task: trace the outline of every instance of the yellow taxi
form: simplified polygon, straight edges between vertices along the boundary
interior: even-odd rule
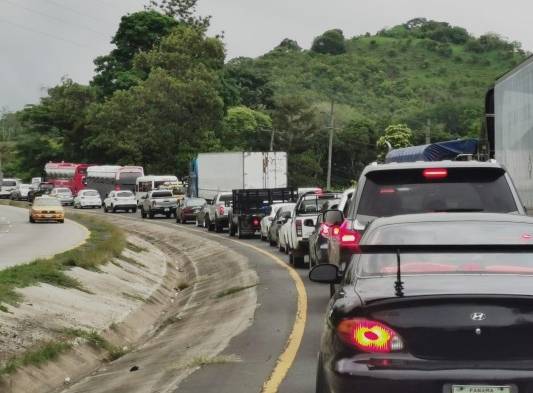
[[[55,198],[45,196],[41,197],[37,197],[34,201],[30,208],[29,222],[34,223],[40,221],[55,221],[60,223],[64,223],[64,219],[65,213],[60,201]]]

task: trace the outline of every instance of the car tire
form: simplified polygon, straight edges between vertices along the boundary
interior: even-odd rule
[[[222,225],[220,225],[216,220],[215,223],[215,230],[217,233],[221,233],[223,232],[223,228]]]
[[[132,214],[133,212],[134,214],[137,212],[137,208],[133,208],[132,210]]]
[[[148,215],[150,219],[154,219],[155,214],[150,210],[148,213]]]
[[[237,238],[239,239],[243,239],[244,238],[244,234],[243,236],[241,229],[240,231],[240,226],[241,225],[237,224],[236,233]]]
[[[108,210],[106,205],[104,203],[103,208],[104,212],[107,213],[108,213]]]
[[[112,213],[116,213],[117,210],[115,209],[117,208],[112,205],[111,208]]]
[[[64,218],[63,220],[62,220],[57,221],[61,224],[64,224]]]
[[[141,208],[141,216],[143,219],[146,218],[146,213],[144,209],[145,208]]]
[[[206,223],[207,224],[205,224],[209,232],[210,232],[214,231],[214,227],[212,223],[211,222],[210,218],[207,218]]]
[[[167,219],[171,218],[172,214],[173,213],[166,213],[165,215]]]
[[[267,240],[269,241],[269,245],[272,247],[275,247],[276,246],[276,242],[271,239]]]
[[[35,223],[35,219],[34,221],[33,217],[30,216],[29,218],[29,222],[31,223]]]
[[[327,383],[324,373],[322,361],[320,355],[317,367],[316,386],[315,392],[318,393],[331,393],[331,391]]]
[[[305,257],[303,256],[294,256],[293,254],[293,263],[294,267],[298,268],[302,268],[306,266],[305,259]]]

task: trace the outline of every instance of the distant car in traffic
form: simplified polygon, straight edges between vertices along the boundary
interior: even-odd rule
[[[276,213],[268,229],[267,240],[271,246],[276,246],[278,243],[279,233],[281,228],[287,221],[290,218],[292,210],[294,209],[295,203],[287,203],[277,209]]]
[[[209,213],[209,201],[206,201],[206,202],[200,209],[196,214],[195,219],[195,224],[197,227],[201,227],[206,228],[206,218],[208,217]]]
[[[269,210],[270,210],[269,214],[264,217],[263,218],[260,223],[261,228],[260,231],[260,239],[267,242],[269,235],[269,230],[279,209],[284,206],[294,206],[294,203],[277,203],[271,205]]]
[[[0,186],[0,198],[10,198],[11,193],[16,190],[17,186],[21,183],[18,179],[10,178],[5,178],[1,181]]]
[[[68,188],[53,188],[50,193],[50,197],[56,198],[60,201],[62,205],[73,205],[74,201],[74,197],[70,189]]]
[[[103,200],[103,206],[104,212],[114,212],[120,211],[136,213],[137,209],[137,202],[135,196],[132,191],[126,190],[120,191],[113,191],[109,192],[108,196]]]
[[[30,223],[52,221],[63,223],[64,221],[64,210],[60,201],[56,198],[46,196],[36,197],[31,206],[29,210],[29,219]]]
[[[31,185],[29,184],[25,184],[21,183],[17,185],[16,189],[11,192],[10,197],[11,200],[18,200],[16,201],[28,200],[28,194],[31,189]]]
[[[210,231],[222,232],[225,227],[228,227],[229,223],[229,214],[231,211],[231,207],[233,195],[231,192],[223,192],[217,194],[214,199],[206,206],[207,214],[204,219],[206,228]]]
[[[152,219],[157,215],[163,215],[168,218],[176,214],[177,204],[176,199],[171,190],[154,190],[149,192],[142,198],[141,213],[142,218],[146,218],[147,216]]]
[[[52,190],[53,190],[54,186],[52,183],[44,182],[42,182],[37,185],[33,184],[31,188],[28,193],[28,201],[32,203],[34,199],[41,196],[48,195],[49,195]]]
[[[77,195],[74,199],[73,207],[82,209],[85,208],[101,208],[103,203],[100,195],[97,190],[91,189],[85,189],[79,191]]]
[[[279,251],[284,253],[289,254],[289,233],[291,229],[291,222],[293,218],[294,213],[294,209],[292,209],[288,218],[284,219],[282,224],[278,232],[277,244]]]
[[[495,161],[488,162],[470,161],[436,161],[426,162],[371,164],[365,168],[360,177],[356,193],[351,199],[349,207],[342,212],[331,213],[337,218],[330,217],[329,221],[338,229],[328,238],[328,261],[343,268],[358,250],[358,243],[367,225],[377,218],[397,215],[430,212],[448,213],[453,212],[482,212],[511,213],[524,215],[525,211],[511,180],[505,169]]]
[[[197,213],[201,211],[203,206],[206,205],[206,200],[202,198],[192,198],[186,197],[178,202],[176,213],[176,222],[183,224],[191,221],[195,221]]]
[[[309,276],[312,281],[330,284],[340,284],[328,307],[318,358],[316,393],[377,393],[400,392],[445,393],[513,393],[530,391],[533,386],[533,350],[528,344],[533,326],[533,219],[525,216],[505,214],[469,213],[429,213],[380,218],[370,223],[359,244],[359,250],[343,274],[336,265],[326,264],[315,266]]]

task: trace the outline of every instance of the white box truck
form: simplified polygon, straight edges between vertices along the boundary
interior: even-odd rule
[[[498,79],[493,89],[488,92],[486,102],[486,114],[487,136],[492,157],[505,166],[515,184],[522,202],[529,211],[533,210],[533,56],[526,61]]]
[[[220,192],[230,192],[237,189],[287,188],[287,153],[283,152],[224,152],[222,153],[202,153],[192,162],[189,186],[189,195],[211,200]]]

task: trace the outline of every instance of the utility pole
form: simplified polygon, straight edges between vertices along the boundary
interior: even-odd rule
[[[426,144],[430,144],[431,142],[431,119],[428,119],[427,122],[426,135],[425,142]]]
[[[270,151],[273,152],[274,144],[275,129],[276,128],[272,127],[271,134],[270,147]]]
[[[331,188],[331,182],[332,162],[333,136],[335,123],[334,122],[334,100],[333,98],[331,102],[330,117],[330,128],[329,126],[330,132],[329,137],[328,160],[327,185],[327,189],[330,190]]]

